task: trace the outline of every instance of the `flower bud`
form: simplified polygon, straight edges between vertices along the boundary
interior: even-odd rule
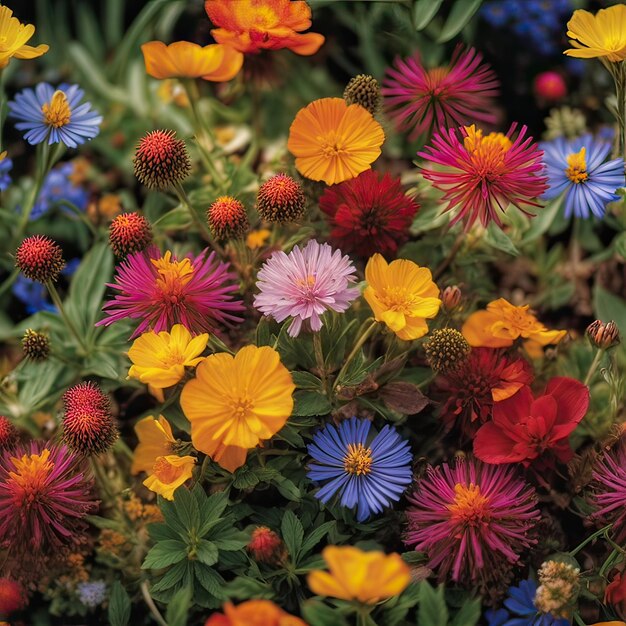
[[[462,293],[459,287],[455,285],[449,286],[443,289],[440,294],[440,298],[442,302],[442,306],[445,311],[449,313],[456,309],[461,302],[462,297]]]
[[[250,226],[245,208],[240,201],[230,196],[221,196],[211,205],[207,211],[207,220],[212,233],[218,240],[224,240],[242,237],[246,233]]]
[[[45,334],[31,329],[27,329],[22,339],[22,347],[25,357],[37,361],[45,360],[49,356],[50,348],[50,342],[49,337]]]
[[[12,448],[17,442],[18,434],[17,430],[10,420],[7,417],[0,415],[0,451]]]
[[[604,350],[606,350],[620,343],[620,333],[618,328],[614,321],[610,321],[606,323],[599,320],[595,320],[586,328],[586,333],[592,344],[598,348]]]
[[[259,189],[257,196],[257,210],[262,219],[269,222],[277,222],[281,223],[297,221],[304,214],[306,207],[306,199],[300,184],[286,174],[278,174],[265,182]]]
[[[162,190],[181,182],[188,176],[191,169],[191,162],[184,141],[176,139],[176,131],[156,130],[145,135],[138,144],[133,162],[135,175],[140,182],[148,187]]]
[[[273,531],[267,527],[263,526],[258,526],[252,533],[251,539],[247,546],[248,550],[256,561],[272,565],[278,565],[284,561],[287,555],[285,546],[281,538]]]
[[[564,78],[560,73],[553,71],[546,71],[537,75],[534,80],[534,90],[537,96],[551,102],[556,102],[564,98],[567,94],[567,87]]]
[[[373,77],[369,75],[360,74],[350,80],[344,91],[343,97],[347,105],[357,104],[363,107],[373,115],[375,115],[379,112],[381,104],[381,93],[378,81]]]
[[[24,608],[27,604],[27,600],[25,592],[22,586],[16,581],[6,578],[0,578],[0,615],[7,616],[15,612]]]
[[[24,239],[18,248],[15,256],[17,268],[28,278],[38,282],[45,283],[49,281],[55,282],[65,265],[62,254],[62,250],[58,244],[48,237],[40,235],[36,235]]]
[[[152,232],[150,224],[146,218],[138,213],[130,212],[118,215],[112,222],[109,228],[109,241],[112,249],[116,256],[120,257],[124,257],[132,253],[139,252],[148,247],[152,241]]]
[[[538,572],[539,583],[534,600],[535,605],[542,613],[549,613],[556,618],[566,618],[570,616],[571,610],[578,596],[580,589],[580,584],[579,580],[580,570],[570,564],[553,560],[544,562]]]

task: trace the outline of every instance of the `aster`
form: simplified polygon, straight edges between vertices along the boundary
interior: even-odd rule
[[[233,293],[238,290],[238,285],[228,282],[235,278],[229,271],[229,265],[218,260],[215,253],[205,250],[196,257],[189,257],[179,260],[168,251],[163,256],[154,245],[145,251],[131,254],[118,266],[114,284],[108,285],[119,293],[103,306],[106,317],[96,325],[109,325],[119,320],[130,318],[142,320],[130,338],[134,338],[149,330],[159,332],[170,329],[174,324],[182,324],[193,334],[213,332],[218,324],[234,323],[242,319],[235,314],[244,310],[242,302],[233,299]]]
[[[313,443],[308,446],[308,451],[313,460],[309,465],[308,477],[313,481],[323,484],[315,496],[326,504],[333,496],[338,495],[342,506],[357,509],[357,520],[362,523],[372,515],[380,513],[388,506],[397,501],[412,480],[412,456],[408,442],[401,438],[393,426],[385,425],[375,436],[370,434],[371,424],[369,420],[353,417],[340,423],[339,427],[329,424],[314,436]]]
[[[26,131],[24,137],[32,146],[46,141],[50,144],[63,143],[66,147],[73,148],[98,135],[102,116],[91,109],[91,104],[83,101],[84,91],[77,85],[60,84],[56,89],[47,83],[40,83],[33,89],[25,89],[16,95],[14,100],[9,102],[9,117],[18,121],[15,125],[18,130]]]
[[[564,195],[565,201],[565,217],[574,216],[586,219],[592,215],[601,219],[604,215],[606,205],[620,198],[614,191],[626,184],[624,173],[624,160],[621,158],[605,161],[612,148],[609,142],[595,140],[588,133],[582,137],[568,141],[562,137],[540,144],[544,154],[543,158],[550,188],[542,196],[549,199]]]

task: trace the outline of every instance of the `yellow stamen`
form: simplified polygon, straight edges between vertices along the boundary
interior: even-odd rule
[[[9,472],[10,477],[26,492],[32,494],[37,493],[41,488],[50,473],[54,467],[54,463],[49,460],[50,452],[48,449],[44,449],[40,454],[28,454],[24,455],[19,459],[14,457],[11,460],[16,472]]]
[[[490,514],[488,507],[489,499],[481,493],[479,486],[472,483],[466,485],[457,483],[454,488],[455,494],[454,503],[447,507],[454,517],[465,522],[472,523],[482,521],[488,518]]]
[[[344,457],[344,468],[346,472],[350,474],[363,475],[370,473],[373,459],[372,458],[372,452],[370,448],[366,448],[360,443],[358,444],[349,444],[347,453]]]
[[[586,159],[586,148],[583,146],[579,152],[568,155],[567,160],[568,167],[565,170],[565,174],[569,180],[576,184],[584,183],[588,178]]]
[[[46,124],[55,128],[59,128],[69,124],[71,117],[71,110],[65,93],[59,90],[57,90],[53,95],[49,103],[44,103],[42,107],[42,111],[44,115],[44,119]]]
[[[171,252],[167,251],[163,257],[159,259],[152,259],[152,262],[160,275],[156,280],[156,284],[162,293],[174,298],[181,294],[181,288],[188,283],[192,278],[194,270],[190,260],[186,258],[181,261],[171,261]]]

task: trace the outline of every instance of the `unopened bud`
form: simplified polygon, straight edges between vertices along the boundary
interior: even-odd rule
[[[586,333],[593,345],[601,349],[606,350],[620,343],[620,333],[618,328],[614,321],[610,321],[606,323],[599,320],[596,320],[588,326],[586,330]]]
[[[455,285],[447,287],[441,291],[440,298],[442,301],[442,306],[446,312],[450,313],[459,306],[462,298],[462,294],[460,288]]]
[[[272,565],[278,565],[284,561],[286,557],[286,548],[281,538],[273,531],[267,527],[263,526],[258,526],[252,533],[251,539],[247,546],[248,550],[256,561]]]

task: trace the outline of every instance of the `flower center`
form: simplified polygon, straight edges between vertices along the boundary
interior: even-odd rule
[[[163,483],[167,484],[173,482],[178,477],[179,469],[172,464],[164,457],[158,457],[155,462],[153,468],[153,474]]]
[[[576,153],[572,153],[566,157],[568,166],[565,170],[565,174],[569,180],[576,184],[584,183],[588,178],[586,159],[586,148],[582,147],[580,151]]]
[[[437,97],[442,95],[446,88],[441,85],[443,81],[449,74],[449,67],[436,67],[427,71],[428,92],[433,96]]]
[[[341,139],[335,131],[330,131],[324,136],[318,136],[317,139],[320,143],[322,152],[326,158],[330,158],[337,157],[345,154],[345,149],[340,145]]]
[[[407,291],[406,287],[385,287],[382,292],[380,298],[386,309],[388,309],[406,315],[411,315],[413,310],[421,299],[420,297]]]
[[[20,493],[15,495],[19,495],[21,500],[25,499],[29,501],[33,500],[42,490],[50,474],[54,467],[54,463],[49,460],[50,451],[46,449],[39,454],[23,455],[21,459],[13,458],[11,460],[16,472],[9,472],[9,475],[13,481],[20,489]]]
[[[346,455],[344,457],[344,468],[347,473],[354,475],[365,475],[371,473],[372,457],[372,452],[370,448],[366,448],[360,443],[358,444],[349,444]]]
[[[252,410],[254,405],[252,401],[246,398],[240,398],[235,401],[232,405],[233,418],[238,419],[246,419]]]
[[[194,269],[189,259],[184,259],[181,261],[171,261],[171,252],[167,251],[161,259],[153,259],[152,262],[156,269],[159,275],[155,281],[156,288],[160,293],[163,302],[169,306],[176,306],[183,303],[186,293],[185,286],[190,282],[193,276]]]
[[[512,144],[511,140],[507,136],[502,133],[494,133],[484,136],[481,130],[472,125],[468,127],[464,127],[467,135],[464,139],[464,146],[470,157],[472,163],[476,169],[479,175],[490,180],[498,175],[504,164],[505,157]]]
[[[306,278],[298,278],[295,280],[295,284],[301,292],[301,294],[305,299],[310,300],[315,298],[315,295],[313,291],[316,283],[316,279],[315,275],[308,274]]]
[[[454,518],[470,525],[477,525],[490,519],[489,499],[481,493],[479,486],[472,483],[468,485],[457,483],[454,488],[455,494],[454,503],[447,506]]]
[[[45,123],[50,126],[57,128],[63,127],[69,123],[71,118],[71,110],[65,93],[57,89],[49,102],[43,104],[41,109],[43,114]]]

